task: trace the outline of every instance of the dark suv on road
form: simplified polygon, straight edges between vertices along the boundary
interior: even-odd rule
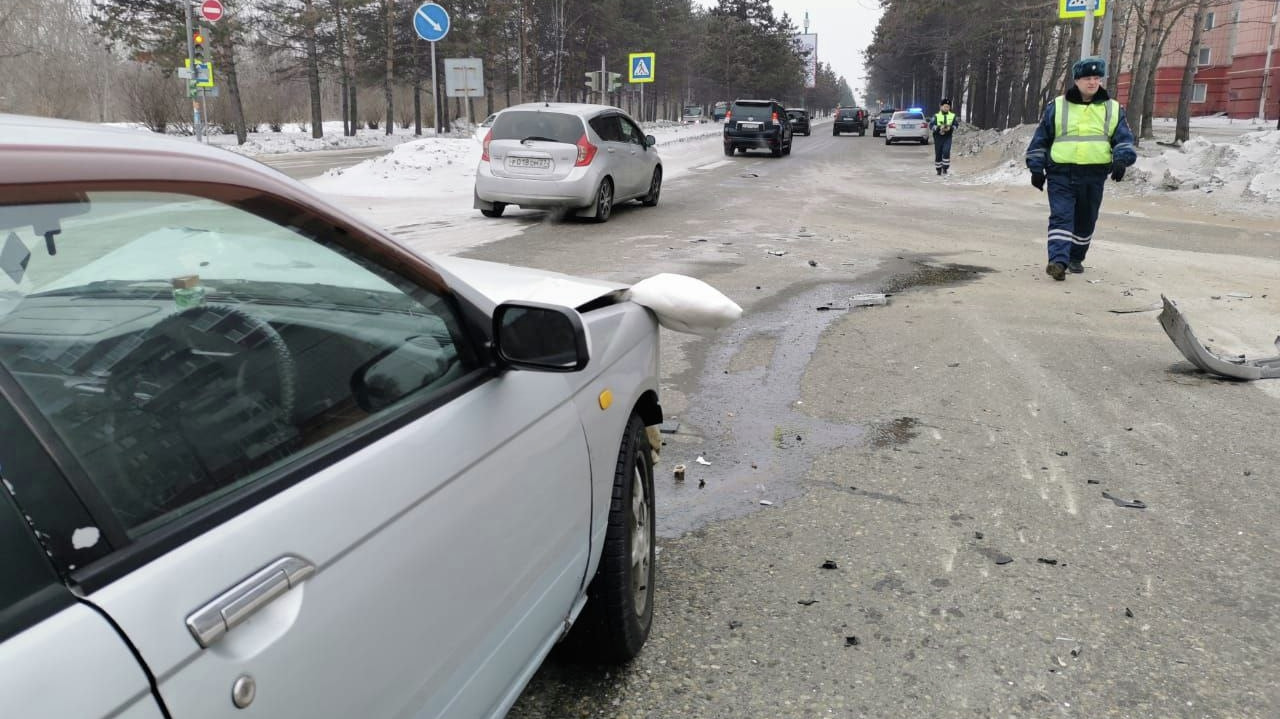
[[[833,136],[838,136],[843,132],[858,133],[860,137],[865,135],[866,125],[866,111],[861,108],[838,108],[835,113],[833,127]]]
[[[896,108],[889,107],[882,109],[874,121],[873,130],[873,137],[881,136],[885,134],[887,126],[896,111]]]
[[[786,111],[792,126],[793,134],[802,134],[806,136],[811,136],[811,128],[810,117],[807,109],[801,108],[788,108]]]
[[[735,150],[745,153],[749,148],[769,149],[775,158],[791,153],[793,132],[785,108],[775,100],[737,100],[732,103],[724,121],[723,140],[725,155],[733,155]]]

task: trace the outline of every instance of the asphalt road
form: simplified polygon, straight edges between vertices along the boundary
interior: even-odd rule
[[[860,717],[1280,717],[1280,524],[1277,520],[1279,387],[1213,380],[1192,370],[1157,326],[1155,312],[1112,313],[1151,306],[1164,291],[1182,302],[1202,339],[1215,346],[1264,353],[1280,327],[1280,256],[1274,222],[1117,193],[1108,197],[1085,274],[1057,284],[1043,274],[1047,202],[1032,189],[968,184],[978,170],[962,157],[946,180],[933,176],[931,147],[885,146],[880,139],[830,136],[821,125],[787,157],[716,157],[667,184],[658,208],[622,207],[605,226],[520,214],[493,222],[521,224],[519,235],[472,249],[466,255],[626,281],[667,270],[701,277],[733,297],[746,311],[741,323],[712,339],[663,332],[664,409],[680,423],[657,470],[660,547],[655,624],[642,655],[626,668],[583,666],[552,655],[518,702],[511,717],[711,718]],[[847,297],[872,290],[891,293],[886,306],[850,308]],[[691,467],[683,485],[671,478],[676,462]]]
[[[362,161],[382,156],[388,153],[391,149],[384,147],[360,148],[340,150],[255,156],[259,161],[270,166],[295,179],[304,179],[318,176],[331,169],[348,167]]]

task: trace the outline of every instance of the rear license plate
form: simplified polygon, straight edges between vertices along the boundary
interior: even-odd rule
[[[546,158],[509,157],[507,161],[508,166],[515,167],[543,169],[549,169],[551,166],[551,160]]]
[[[762,124],[757,122],[744,122],[739,124],[739,129],[746,130],[758,130],[762,128]]]

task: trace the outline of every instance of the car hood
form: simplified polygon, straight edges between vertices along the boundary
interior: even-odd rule
[[[628,285],[567,275],[561,273],[451,256],[432,256],[428,258],[434,266],[457,278],[493,306],[509,301],[528,301],[559,305],[577,309],[602,297],[627,289]]]

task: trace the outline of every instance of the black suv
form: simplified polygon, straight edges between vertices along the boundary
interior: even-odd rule
[[[775,158],[791,153],[793,132],[784,107],[775,100],[734,100],[724,121],[723,138],[725,155],[733,155],[735,150],[745,153],[747,149],[758,148],[770,150]]]
[[[877,137],[885,134],[887,125],[891,120],[897,108],[888,107],[882,109],[874,121],[873,132],[873,137]]]
[[[810,117],[807,109],[801,108],[788,108],[786,112],[791,122],[793,133],[801,133],[807,136],[811,136],[811,130]]]
[[[837,136],[844,132],[856,132],[861,136],[865,136],[866,124],[866,112],[861,108],[838,108],[835,113],[833,128],[833,136]]]

